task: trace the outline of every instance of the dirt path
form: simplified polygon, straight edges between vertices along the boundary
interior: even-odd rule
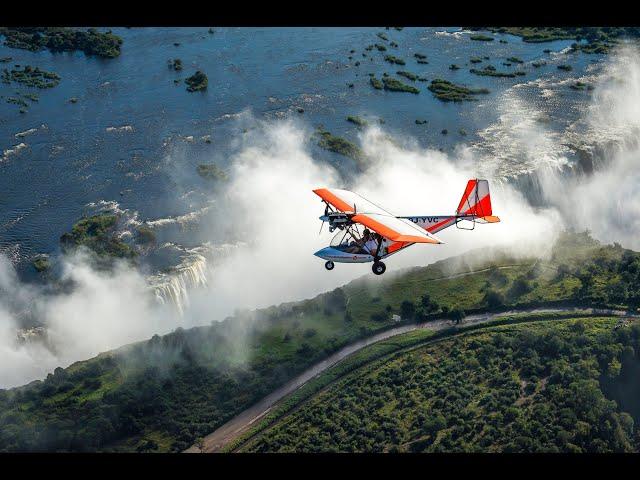
[[[218,452],[236,438],[244,433],[258,420],[268,413],[277,402],[338,362],[367,346],[388,338],[419,329],[425,328],[437,331],[452,326],[451,321],[446,319],[438,319],[427,322],[399,326],[376,334],[347,346],[311,367],[252,406],[242,412],[204,438],[204,452],[209,453]],[[535,313],[557,313],[562,312],[591,313],[622,316],[628,315],[625,311],[602,309],[580,309],[565,307],[543,308],[520,310],[511,310],[493,313],[476,314],[467,316],[461,326],[467,326],[487,322],[496,318],[512,314]],[[184,453],[199,453],[199,448],[194,445],[187,449]]]

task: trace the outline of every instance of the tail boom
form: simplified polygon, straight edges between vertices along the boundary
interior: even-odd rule
[[[455,215],[441,216],[423,216],[399,217],[409,220],[430,233],[434,234],[457,223],[462,220],[477,221],[480,223],[495,223],[500,221],[499,217],[492,215],[492,208],[489,190],[488,181],[480,179],[471,179],[468,182],[463,195],[460,201]]]

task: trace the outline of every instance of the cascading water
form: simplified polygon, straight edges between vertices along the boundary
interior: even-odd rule
[[[193,253],[180,264],[172,269],[172,272],[155,276],[150,279],[157,300],[162,304],[172,304],[182,314],[188,305],[189,300],[188,291],[191,289],[207,285],[207,260],[205,256],[197,253]]]

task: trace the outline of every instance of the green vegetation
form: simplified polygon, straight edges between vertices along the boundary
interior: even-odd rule
[[[21,96],[33,102],[37,102],[39,101],[39,97],[37,94],[33,93],[20,93]]]
[[[492,27],[487,30],[500,33],[506,33],[520,37],[526,42],[536,43],[573,39],[582,43],[575,43],[571,46],[574,51],[581,51],[585,53],[596,53],[601,54],[608,53],[611,48],[622,38],[636,38],[640,37],[640,29],[637,27]]]
[[[388,39],[387,35],[383,32],[378,32],[376,35],[381,39],[385,41],[388,41]]]
[[[416,119],[415,122],[415,124],[420,125],[427,124],[428,122],[429,121],[422,119],[424,120]]]
[[[427,88],[433,93],[435,97],[442,101],[452,101],[456,102],[465,101],[471,101],[475,100],[474,95],[481,94],[488,94],[490,90],[484,89],[472,89],[458,85],[448,81],[440,79],[431,80],[431,85]]]
[[[355,340],[396,325],[390,315],[404,313],[407,321],[428,321],[437,316],[458,316],[483,310],[564,304],[640,307],[640,254],[614,246],[603,246],[585,234],[562,234],[547,260],[512,258],[508,253],[495,250],[485,259],[479,251],[430,265],[387,274],[375,284],[365,277],[314,298],[238,314],[222,322],[187,330],[182,329],[113,351],[53,372],[47,378],[16,389],[0,390],[0,451],[181,451],[313,364]],[[504,375],[512,375],[518,367],[524,381],[541,387],[547,372],[536,373],[541,382],[535,383],[529,369],[561,361],[568,351],[563,348],[548,362],[538,348],[545,343],[536,341],[527,349],[511,348],[511,352],[487,355],[487,363],[482,362],[483,355],[475,346],[460,348],[475,355],[482,367],[475,367],[471,355],[467,366],[464,354],[432,358],[436,364],[450,357],[457,369],[451,379],[468,374],[478,388],[487,389],[486,383],[476,381],[486,374],[489,380],[495,369],[494,358],[505,362]],[[443,383],[446,392],[426,395],[438,405],[429,405],[424,415],[437,410],[455,425],[459,425],[441,406],[450,402],[464,419],[460,425],[471,425],[464,408],[503,408],[501,394],[496,393],[498,406],[488,401],[468,403],[463,393]],[[85,219],[74,230],[74,237],[110,236],[116,221],[105,214],[99,220]],[[568,370],[589,372],[593,362],[579,353],[569,355]],[[640,397],[617,383],[611,387],[622,408],[634,414],[621,402]],[[386,398],[386,393],[381,397],[389,410],[382,410],[381,422],[391,421],[392,410],[405,408]],[[611,364],[612,373],[618,366],[605,352],[596,359]],[[478,418],[492,426],[492,416],[480,410]],[[587,450],[591,444],[573,439],[568,442]],[[557,335],[564,345],[574,344],[562,331]],[[544,436],[531,433],[527,437],[547,444]],[[592,343],[585,343],[584,356],[593,354]],[[600,416],[591,427],[600,436]],[[458,409],[456,394],[465,399],[465,406]],[[412,382],[401,381],[397,384],[413,390]],[[472,440],[460,442],[457,448],[466,448]],[[579,397],[561,392],[567,401]],[[565,425],[551,419],[543,425]],[[609,350],[608,340],[596,343]],[[625,362],[621,362],[621,375],[626,375]],[[343,437],[340,433],[334,441],[342,445]],[[452,364],[441,364],[448,371]],[[575,415],[583,415],[576,406]]]
[[[427,345],[402,351],[368,363],[334,382],[245,446],[243,450],[265,452],[390,452],[634,452],[640,447],[631,410],[640,403],[635,399],[628,403],[622,399],[638,389],[632,377],[640,368],[640,324],[618,329],[616,318],[594,318],[587,320],[532,322],[481,329],[438,341],[423,340]]]
[[[199,91],[203,91],[207,89],[208,83],[208,78],[206,74],[201,71],[196,71],[196,73],[189,77],[184,80],[187,85],[187,91],[192,92]]]
[[[357,116],[349,116],[348,115],[347,120],[348,121],[355,124],[360,127],[365,127],[369,124],[368,123],[367,121]]]
[[[475,35],[471,35],[469,38],[472,40],[477,41],[486,41],[484,42],[494,41],[494,38],[490,36],[479,34]]]
[[[32,263],[36,271],[40,273],[49,270],[51,265],[48,256],[44,255],[40,255],[34,259]]]
[[[384,88],[384,84],[378,79],[373,76],[370,78],[370,82],[372,86],[376,89],[381,90]]]
[[[581,91],[587,89],[592,86],[580,81],[576,81],[574,84],[570,85],[570,88],[575,90],[579,90]]]
[[[26,101],[21,98],[15,97],[6,97],[5,101],[9,104],[15,104],[24,108],[28,107],[28,105]]]
[[[414,53],[414,57],[421,60],[426,60],[427,56],[423,54],[419,53]]]
[[[152,229],[145,225],[142,225],[137,228],[136,233],[136,242],[143,245],[148,245],[156,243],[156,235]]]
[[[408,71],[397,71],[396,74],[400,76],[402,76],[410,80],[415,81],[419,78],[419,76]]]
[[[403,59],[396,57],[392,55],[385,55],[384,60],[390,63],[395,64],[401,65],[405,65],[405,61]]]
[[[478,57],[471,57],[470,60],[470,62],[474,64],[480,63],[484,60],[482,58]]]
[[[119,238],[116,231],[118,216],[115,214],[104,213],[83,218],[73,225],[71,232],[64,233],[60,238],[60,241],[63,251],[68,251],[80,247],[85,247],[92,251],[104,260],[112,258],[118,258],[131,259],[136,256],[136,252]]]
[[[177,58],[172,60],[168,60],[168,67],[176,71],[180,71],[184,68],[183,67],[181,59]]]
[[[451,64],[449,67],[450,70],[458,70],[461,68],[456,64]]]
[[[3,83],[9,84],[12,82],[18,83],[29,87],[33,87],[41,89],[52,88],[58,85],[61,79],[59,75],[53,72],[48,72],[32,66],[27,65],[20,69],[17,67],[11,70],[3,69],[1,78]]]
[[[376,42],[375,47],[377,50],[382,52],[387,50],[386,46],[379,44],[378,45]]]
[[[545,61],[534,61],[536,62],[532,62],[532,66],[536,68],[538,68],[547,64]]]
[[[507,60],[508,62],[520,64],[524,63],[524,61],[518,57],[512,56],[513,57],[508,57]]]
[[[560,70],[567,71],[572,71],[573,69],[574,68],[570,65],[562,64],[560,65],[559,65],[556,67]]]
[[[420,90],[414,86],[408,85],[404,83],[397,79],[386,76],[382,80],[385,90],[402,92],[406,92],[415,94],[419,94]]]
[[[508,78],[513,78],[517,76],[525,75],[525,71],[505,72],[497,71],[495,67],[491,65],[487,65],[482,69],[473,69],[475,68],[469,69],[471,73],[481,76],[501,77]]]
[[[317,145],[329,151],[340,154],[352,159],[358,163],[364,159],[364,154],[358,146],[341,137],[335,136],[329,132],[321,128],[319,128],[316,132],[319,138]]]
[[[81,50],[87,55],[93,55],[108,58],[114,58],[119,56],[122,39],[109,31],[105,33],[99,32],[94,28],[90,28],[86,31],[64,27],[28,27],[12,28],[0,27],[0,35],[6,36],[4,44],[9,47],[37,51],[46,48],[53,52]]]
[[[228,178],[226,173],[215,164],[211,163],[209,164],[201,164],[197,166],[197,173],[203,178],[209,180],[222,181],[226,181]]]

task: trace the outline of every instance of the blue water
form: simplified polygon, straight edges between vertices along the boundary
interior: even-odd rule
[[[216,28],[213,35],[205,28],[113,28],[124,39],[121,56],[113,60],[88,57],[81,52],[69,53],[32,52],[0,46],[0,57],[10,56],[14,59],[0,68],[29,64],[61,75],[61,84],[50,90],[35,90],[16,85],[0,84],[0,95],[9,96],[28,91],[39,93],[39,101],[31,105],[26,114],[0,98],[0,152],[24,142],[28,147],[0,161],[0,251],[10,256],[23,276],[31,272],[30,261],[36,253],[56,253],[59,238],[86,210],[86,204],[102,200],[119,202],[121,208],[138,212],[142,220],[182,214],[201,207],[211,186],[195,174],[196,164],[214,159],[223,165],[237,144],[232,140],[242,133],[234,115],[248,109],[258,118],[300,117],[311,127],[322,125],[332,132],[356,141],[358,129],[344,119],[349,115],[359,115],[371,120],[384,119],[384,128],[393,134],[413,137],[422,145],[449,151],[462,141],[474,142],[476,132],[497,120],[496,100],[506,88],[544,75],[575,76],[597,57],[580,54],[569,55],[562,61],[575,67],[572,73],[559,72],[553,63],[540,68],[501,65],[508,56],[517,56],[528,62],[550,57],[543,50],[561,51],[571,44],[570,40],[531,45],[509,35],[495,35],[495,42],[474,42],[465,34],[438,34],[445,31],[456,32],[457,28],[406,28],[401,31],[371,28]],[[420,95],[374,90],[369,83],[369,72],[381,78],[383,71],[392,74],[401,69],[432,79],[439,77],[470,86],[490,88],[491,93],[474,102],[442,103],[427,90],[428,83],[416,82]],[[174,84],[174,79],[185,78],[199,69],[207,73],[210,82],[207,92],[188,93],[183,83]],[[527,76],[502,79],[472,75],[468,70],[491,64],[499,70],[525,69]],[[346,170],[354,168],[348,159],[311,146],[315,158],[336,163]],[[185,69],[180,73],[167,68],[167,60],[180,57]],[[393,65],[382,60],[386,53],[406,59],[406,66]],[[385,43],[388,52],[364,51],[367,44]],[[395,49],[375,35],[381,31],[400,46]],[[487,55],[491,59],[476,66],[469,62],[470,57]],[[415,52],[427,54],[428,66],[416,63]],[[38,131],[19,140],[15,134],[34,128]],[[110,127],[132,126],[132,131],[106,131]],[[415,125],[415,119],[428,119],[428,125]],[[451,63],[459,64],[461,70],[448,70]],[[465,129],[469,135],[463,139],[458,129]],[[210,145],[200,139],[207,134],[211,139]],[[193,142],[184,141],[184,136],[193,136]]]

